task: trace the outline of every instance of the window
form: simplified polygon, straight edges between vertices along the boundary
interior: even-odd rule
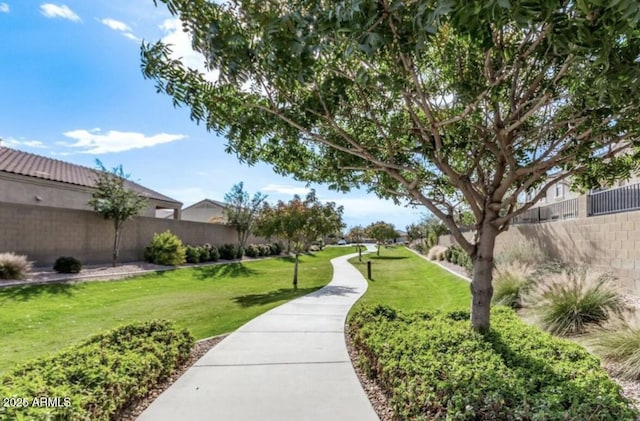
[[[555,198],[562,198],[564,195],[564,185],[560,182],[555,185]]]

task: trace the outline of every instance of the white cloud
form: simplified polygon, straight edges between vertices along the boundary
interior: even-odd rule
[[[41,13],[48,18],[60,18],[69,20],[75,22],[80,22],[81,18],[66,5],[58,5],[49,3],[45,3],[40,6]]]
[[[7,146],[15,148],[25,146],[25,147],[43,149],[49,147],[42,142],[37,140],[31,140],[22,138],[20,139],[16,139],[11,137],[5,138],[0,137],[2,140],[2,146]]]
[[[163,188],[158,190],[161,191],[166,195],[180,201],[184,204],[183,207],[187,207],[204,199],[207,198],[215,200],[219,200],[218,198],[212,196],[212,192],[201,187],[190,186],[192,187],[168,188]]]
[[[274,184],[268,184],[268,185],[260,189],[261,191],[274,193],[286,195],[305,195],[311,190],[305,187],[293,186]]]
[[[8,13],[10,12],[10,8],[9,4],[2,2],[0,2],[0,13]]]
[[[64,146],[72,148],[78,148],[80,153],[93,154],[98,154],[127,151],[127,150],[144,148],[185,139],[187,136],[180,134],[173,134],[161,133],[149,136],[142,133],[130,132],[123,132],[112,130],[103,133],[101,130],[97,129],[90,130],[81,129],[62,133],[67,137],[76,141],[75,143],[65,142],[58,142],[58,144]]]
[[[100,20],[100,22],[108,27],[113,30],[120,33],[125,37],[134,41],[139,42],[141,39],[134,35],[132,29],[124,22],[109,18],[105,18]]]
[[[162,42],[170,46],[172,53],[172,58],[179,59],[188,67],[199,71],[205,75],[205,79],[212,81],[217,80],[218,71],[211,72],[206,69],[204,57],[199,53],[193,50],[191,44],[191,39],[188,33],[183,31],[182,25],[179,19],[175,18],[173,19],[166,19],[160,27],[165,32],[165,36],[162,38]]]
[[[99,21],[113,30],[123,32],[130,32],[132,31],[130,27],[123,22],[113,19],[109,18],[106,18]]]
[[[397,229],[404,229],[406,225],[419,219],[420,215],[424,212],[425,208],[419,208],[415,209],[395,204],[389,200],[380,199],[374,196],[368,197],[352,197],[322,198],[322,202],[334,202],[338,205],[344,207],[344,216],[350,220],[352,224],[360,224],[364,225],[381,220],[387,222],[393,223]]]

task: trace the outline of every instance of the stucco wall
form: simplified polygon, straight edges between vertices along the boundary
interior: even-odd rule
[[[88,202],[91,196],[91,189],[86,187],[12,174],[0,172],[0,203],[12,203],[46,207],[86,210],[91,210]],[[180,207],[178,205],[150,199],[149,206],[142,211],[140,215],[154,217],[156,206],[165,207]]]
[[[640,296],[640,211],[636,211],[591,217],[581,217],[577,219],[536,224],[526,224],[511,226],[508,231],[499,235],[496,245],[496,254],[526,238],[535,240],[549,256],[563,261],[581,265],[586,265],[613,273],[620,278],[620,285],[635,294]],[[438,243],[447,246],[453,241],[451,236],[442,236]]]
[[[39,266],[49,266],[59,257],[65,255],[73,256],[85,263],[105,263],[110,261],[113,238],[113,222],[104,219],[92,211],[62,209],[51,207],[4,203],[0,202],[0,252],[14,252],[26,255]],[[223,225],[147,217],[138,217],[125,223],[120,250],[120,260],[124,262],[142,260],[144,248],[148,245],[154,234],[168,230],[180,237],[183,242],[198,245],[208,242],[215,245],[237,242],[237,234],[233,227]],[[263,242],[263,240],[253,237],[249,242]]]
[[[186,209],[182,210],[182,219],[184,220],[202,222],[207,222],[213,217],[218,218],[222,220],[226,220],[226,217],[224,209],[218,206],[204,204],[197,207],[193,207]]]

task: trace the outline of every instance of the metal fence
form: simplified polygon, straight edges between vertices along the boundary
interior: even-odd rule
[[[535,223],[556,221],[561,220],[574,219],[578,217],[578,198],[567,200],[549,205],[529,209],[521,214],[512,219],[512,224],[530,224]]]
[[[594,193],[589,194],[587,198],[587,208],[588,216],[594,216],[640,209],[640,183],[631,185]]]

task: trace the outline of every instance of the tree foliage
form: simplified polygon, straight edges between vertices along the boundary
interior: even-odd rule
[[[350,243],[356,243],[358,249],[359,257],[359,261],[362,262],[362,247],[363,249],[362,243],[366,235],[365,230],[360,224],[355,226],[351,227],[346,236]]]
[[[113,221],[114,227],[114,239],[112,253],[112,265],[115,266],[119,256],[119,248],[122,230],[125,221],[132,218],[140,213],[148,204],[148,199],[127,187],[126,182],[130,175],[125,173],[121,164],[109,171],[105,168],[101,161],[96,160],[98,168],[91,197],[88,203],[94,210],[105,218]]]
[[[227,218],[227,223],[233,225],[237,230],[239,246],[244,250],[248,238],[251,233],[257,213],[267,196],[257,191],[251,199],[248,192],[244,190],[243,182],[239,182],[232,187],[231,191],[224,196],[226,206],[225,211]]]
[[[382,244],[389,240],[393,240],[399,236],[393,224],[387,223],[382,221],[378,221],[367,226],[365,230],[366,235],[373,238],[377,241],[377,255],[380,256],[380,248]]]
[[[214,82],[172,56],[170,47],[161,43],[144,45],[142,53],[144,76],[155,79],[159,91],[172,95],[175,104],[190,106],[192,118],[228,138],[228,151],[246,162],[269,161],[277,172],[308,181],[321,181],[343,191],[363,185],[381,196],[422,205],[446,224],[453,236],[474,261],[472,319],[475,329],[488,329],[491,293],[491,269],[496,235],[509,228],[509,221],[544,196],[553,183],[570,179],[586,187],[628,176],[638,165],[637,153],[622,153],[638,144],[640,105],[640,39],[638,28],[640,11],[635,0],[598,1],[450,0],[348,0],[340,1],[306,0],[274,1],[234,0],[220,4],[203,0],[162,0],[193,36],[193,48],[203,54],[209,69],[217,72]],[[465,239],[457,223],[461,210],[471,212],[476,236]],[[537,191],[529,203],[518,202],[524,192]]]
[[[293,282],[294,288],[297,288],[298,280],[298,259],[300,254],[308,249],[312,242],[342,229],[344,225],[342,221],[343,207],[337,205],[333,202],[321,203],[313,190],[303,199],[297,195],[289,202],[280,201],[273,205],[264,203],[256,220],[255,229],[256,233],[270,239],[275,238],[283,240],[287,243],[290,252],[294,254],[295,262]]]

